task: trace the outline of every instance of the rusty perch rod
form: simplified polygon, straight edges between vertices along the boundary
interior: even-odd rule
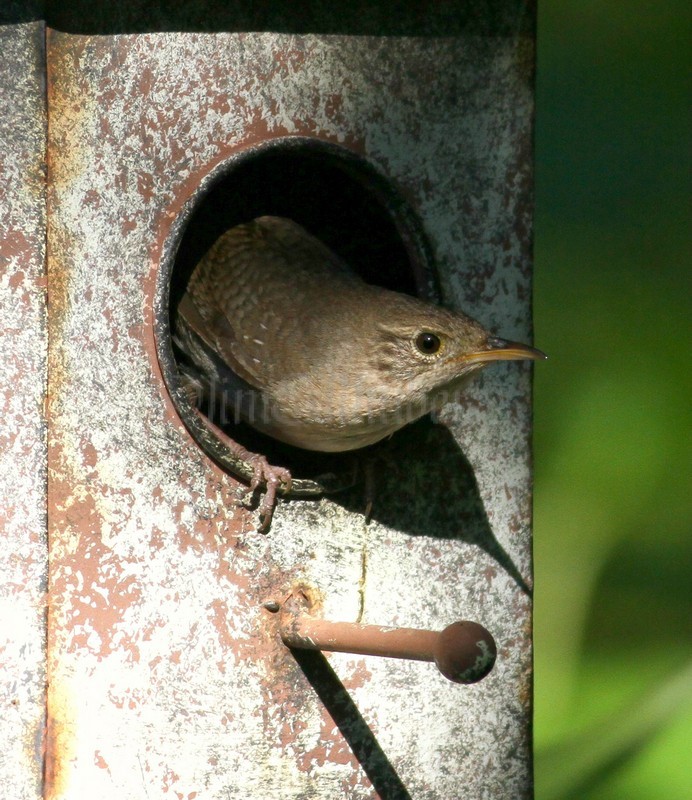
[[[440,632],[408,628],[398,628],[342,622],[333,622],[301,614],[283,613],[280,628],[282,640],[289,648],[332,651],[434,662],[445,677],[454,682],[467,684],[479,681],[490,672],[494,664],[497,652],[493,637],[482,625],[471,621],[456,621]]]

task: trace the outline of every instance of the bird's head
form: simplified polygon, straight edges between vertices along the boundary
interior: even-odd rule
[[[398,392],[403,403],[431,410],[452,399],[474,373],[495,361],[545,359],[545,354],[530,346],[494,336],[475,320],[461,313],[449,311],[402,295],[387,292],[382,294],[381,312],[374,326],[376,330],[371,355],[371,364],[391,392]]]

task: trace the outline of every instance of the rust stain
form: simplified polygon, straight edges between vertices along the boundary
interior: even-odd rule
[[[51,684],[47,707],[46,730],[45,737],[46,741],[44,791],[46,800],[59,800],[67,795],[69,788],[69,773],[66,767],[74,756],[76,731],[74,726],[75,714],[72,699],[65,684],[58,682]]]
[[[95,115],[88,82],[84,80],[80,68],[81,48],[77,45],[68,51],[52,46],[56,33],[47,29],[47,47],[52,57],[47,60],[47,99],[51,119],[59,119],[62,123],[60,130],[51,129],[51,147],[47,150],[48,186],[49,198],[63,187],[78,179],[89,167],[85,155],[88,149],[86,145],[88,132]],[[59,148],[61,156],[56,161],[54,148]]]
[[[110,768],[108,763],[99,750],[94,750],[94,764],[100,769],[107,771],[109,775],[112,775]]]

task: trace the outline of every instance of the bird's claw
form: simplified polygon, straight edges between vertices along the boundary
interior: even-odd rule
[[[277,500],[277,492],[283,483],[283,491],[290,492],[292,484],[292,477],[290,471],[283,467],[271,465],[262,454],[252,454],[248,461],[254,471],[250,484],[249,496],[253,497],[258,489],[264,488],[264,494],[258,508],[260,523],[257,529],[261,532],[266,532],[270,525]]]
[[[290,492],[292,487],[292,477],[290,471],[283,467],[271,465],[265,456],[249,451],[242,445],[231,438],[200,411],[196,409],[198,415],[208,429],[225,444],[233,457],[232,463],[236,465],[236,469],[229,467],[235,473],[241,475],[247,479],[247,465],[252,471],[252,475],[249,480],[249,489],[241,503],[247,507],[251,507],[256,493],[264,487],[266,492],[259,504],[259,510],[260,522],[257,531],[266,532],[270,525],[277,500],[277,492],[280,488],[284,494]]]

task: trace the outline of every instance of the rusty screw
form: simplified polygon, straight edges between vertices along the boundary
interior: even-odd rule
[[[479,681],[490,672],[495,662],[497,652],[495,642],[491,634],[480,624],[470,621],[456,621],[440,632],[407,628],[397,628],[341,622],[331,622],[306,615],[285,612],[281,616],[280,630],[282,640],[289,648],[333,651],[435,662],[440,672],[452,682],[467,684]]]

